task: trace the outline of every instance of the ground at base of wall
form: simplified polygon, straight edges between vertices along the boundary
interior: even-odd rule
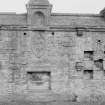
[[[36,102],[22,101],[12,101],[10,102],[0,102],[0,105],[105,105],[105,102],[97,102],[99,103],[95,102],[69,102],[65,101],[67,102],[62,101],[50,102]]]
[[[57,100],[59,99],[53,100],[48,100],[44,101],[40,99],[40,101],[38,100],[36,100],[32,98],[31,100],[27,100],[25,97],[17,95],[6,97],[2,97],[0,100],[0,105],[105,105],[105,96],[104,95],[100,95],[92,94],[93,95],[83,97],[81,96],[76,97],[76,100],[74,97],[73,100],[64,100],[62,97],[62,100]],[[47,96],[46,98],[48,98]]]

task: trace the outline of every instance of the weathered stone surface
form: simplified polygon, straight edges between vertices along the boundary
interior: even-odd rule
[[[91,102],[100,101],[104,102],[105,92],[105,22],[102,16],[98,15],[85,15],[63,14],[51,13],[51,6],[47,0],[30,0],[27,9],[27,14],[19,14],[21,15],[13,14],[0,14],[0,24],[2,24],[0,27],[0,99],[5,101],[18,100],[23,99],[29,101],[42,101],[46,102],[53,101],[49,104],[53,105],[59,104],[64,105],[68,104],[68,101],[72,101],[85,102],[89,101]],[[57,104],[56,101],[59,101]],[[61,104],[60,101],[63,101]]]

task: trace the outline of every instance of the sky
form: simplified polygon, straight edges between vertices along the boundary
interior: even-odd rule
[[[87,13],[98,14],[105,6],[105,0],[49,0],[49,1],[53,6],[53,10],[52,10],[53,12],[62,13]],[[25,13],[26,11],[26,6],[25,8],[26,3],[30,0],[0,0],[0,12],[16,12],[17,14],[20,13]]]

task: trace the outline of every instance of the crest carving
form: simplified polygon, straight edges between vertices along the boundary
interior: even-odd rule
[[[46,48],[45,42],[44,33],[42,32],[36,32],[32,37],[32,41],[31,39],[32,45],[31,43],[32,47],[32,50],[36,57],[39,58],[43,56],[45,52],[45,46]]]

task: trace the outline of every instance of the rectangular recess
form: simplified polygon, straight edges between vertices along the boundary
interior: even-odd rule
[[[86,59],[93,60],[94,52],[95,51],[84,51],[84,58]]]
[[[87,79],[93,79],[93,70],[84,70],[84,78]]]
[[[38,88],[43,90],[44,89],[49,89],[50,91],[51,87],[51,72],[45,71],[28,71],[27,74],[28,78],[28,82],[30,85],[29,84],[30,89],[33,88],[34,89],[38,89]]]

